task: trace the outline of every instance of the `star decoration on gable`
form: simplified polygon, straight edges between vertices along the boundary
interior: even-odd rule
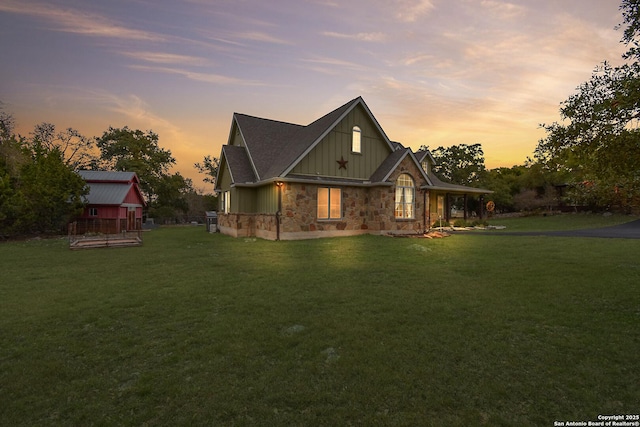
[[[345,169],[346,171],[347,167],[346,166],[348,162],[346,159],[345,161],[342,155],[340,160],[337,160],[337,162],[339,165],[339,169]]]

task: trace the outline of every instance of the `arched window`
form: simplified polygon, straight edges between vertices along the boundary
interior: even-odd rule
[[[415,191],[414,182],[410,175],[406,174],[401,174],[398,178],[396,182],[395,207],[395,218],[414,219],[415,203]]]
[[[358,126],[354,126],[352,130],[352,152],[357,153],[361,153],[361,130]]]

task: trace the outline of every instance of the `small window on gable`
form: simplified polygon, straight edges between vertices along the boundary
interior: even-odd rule
[[[98,209],[96,208],[89,208],[89,216],[98,216]]]
[[[354,126],[352,130],[352,152],[357,153],[361,153],[361,130],[358,126]]]
[[[427,160],[423,160],[421,163],[422,169],[427,173],[429,173],[429,164]]]

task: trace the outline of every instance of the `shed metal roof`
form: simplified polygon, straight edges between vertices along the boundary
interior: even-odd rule
[[[123,203],[133,184],[128,185],[112,183],[88,183],[90,190],[89,194],[86,197],[88,203],[92,205],[120,205]]]
[[[137,181],[137,176],[135,172],[117,171],[102,171],[82,170],[77,172],[84,180],[88,182],[92,181],[115,182],[132,182],[135,178]]]

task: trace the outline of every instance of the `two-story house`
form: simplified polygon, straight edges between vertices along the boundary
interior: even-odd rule
[[[414,153],[410,149],[390,140],[362,98],[358,97],[305,126],[234,113],[228,143],[222,147],[215,189],[219,196],[218,228],[222,233],[234,236],[250,236],[279,240],[353,235],[366,233],[379,234],[412,234],[423,233],[440,218],[447,220],[449,216],[448,200],[451,195],[483,195],[491,191],[443,183],[432,172],[434,160],[428,151]]]

